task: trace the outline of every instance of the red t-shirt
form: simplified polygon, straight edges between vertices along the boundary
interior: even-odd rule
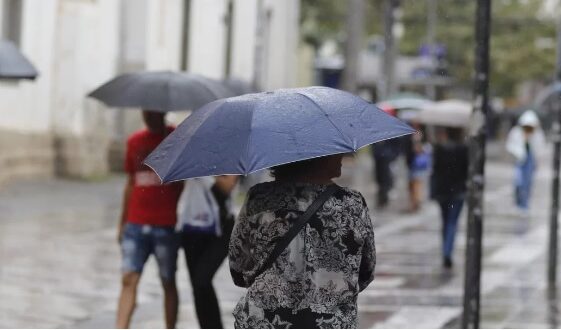
[[[166,136],[153,133],[146,129],[135,132],[131,135],[127,142],[127,146],[125,164],[125,171],[132,177],[134,184],[129,200],[127,212],[127,220],[132,223],[144,225],[169,226],[175,226],[177,217],[176,213],[177,203],[184,185],[180,182],[172,183],[162,185],[159,178],[155,172],[143,163],[145,159],[159,144]],[[169,134],[175,129],[172,127],[168,127]]]

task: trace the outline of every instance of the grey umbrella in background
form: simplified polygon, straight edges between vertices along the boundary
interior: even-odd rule
[[[38,76],[38,72],[28,59],[24,56],[12,42],[5,40],[0,40],[0,79],[34,79]]]
[[[182,72],[160,71],[148,71],[120,75],[99,87],[88,95],[112,107],[139,108],[149,110],[165,112],[171,111],[194,110],[208,103],[218,99],[234,96],[233,92],[226,88],[221,82],[195,74]]]
[[[224,80],[223,79],[223,84],[237,96],[246,94],[259,92],[260,91],[256,88],[255,88],[249,83],[241,79],[233,78],[228,78]]]
[[[415,119],[420,123],[428,125],[464,128],[468,127],[470,123],[470,117],[472,113],[472,104],[466,101],[454,99],[453,99],[430,103],[422,107]]]

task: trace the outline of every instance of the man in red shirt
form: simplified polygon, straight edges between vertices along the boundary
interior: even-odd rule
[[[122,270],[122,288],[118,307],[116,328],[128,328],[135,306],[137,288],[144,265],[151,254],[156,257],[164,293],[165,319],[167,328],[174,328],[176,323],[178,306],[178,297],[175,278],[177,254],[179,245],[175,231],[177,203],[183,188],[183,183],[174,183],[162,185],[158,176],[150,168],[143,164],[144,160],[174,128],[165,125],[165,114],[151,111],[143,111],[143,118],[147,128],[134,133],[128,138],[125,163],[125,169],[128,174],[128,181],[125,188],[123,202],[123,208],[118,237],[121,247],[123,259]]]

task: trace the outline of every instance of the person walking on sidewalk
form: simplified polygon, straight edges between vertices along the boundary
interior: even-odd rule
[[[132,134],[127,141],[125,164],[125,170],[128,174],[128,180],[125,187],[121,220],[118,231],[118,240],[121,246],[122,256],[122,286],[118,306],[116,328],[128,328],[135,308],[137,288],[140,280],[144,265],[151,254],[155,256],[158,265],[161,281],[164,291],[165,322],[166,328],[174,328],[176,324],[178,305],[178,297],[175,279],[178,244],[175,232],[177,203],[183,187],[182,183],[161,184],[159,178],[143,161],[174,128],[165,125],[165,114],[151,111],[143,111],[143,117],[146,128]]]
[[[515,178],[514,182],[515,188],[515,204],[523,215],[527,215],[529,211],[529,204],[533,181],[533,178],[537,165],[536,157],[541,151],[545,142],[545,138],[538,118],[534,111],[526,110],[518,120],[518,124],[511,129],[508,135],[506,143],[506,149],[516,159],[515,170]]]
[[[431,182],[431,192],[432,198],[436,200],[440,206],[442,222],[442,242],[443,264],[444,268],[451,268],[453,264],[452,260],[454,244],[458,220],[464,203],[466,191],[466,184],[468,173],[468,148],[463,141],[463,131],[459,128],[440,128],[437,144],[434,146],[433,155],[433,164]]]
[[[383,141],[371,146],[371,150],[374,161],[374,177],[378,187],[376,205],[380,209],[387,207],[389,202],[389,196],[390,192],[394,186],[394,176],[392,168],[392,163],[399,157],[401,150],[401,143],[400,139],[393,139],[391,140]]]
[[[209,177],[189,180],[184,194],[181,199],[179,210],[179,225],[181,233],[181,244],[184,250],[187,265],[191,283],[197,317],[201,328],[223,328],[219,304],[212,282],[214,276],[227,256],[228,252],[228,246],[234,223],[234,216],[230,206],[231,194],[238,181],[239,176],[225,175],[213,178]]]
[[[341,175],[342,155],[333,155],[272,167],[273,182],[261,183],[251,188],[233,231],[229,249],[230,269],[235,285],[247,288],[247,292],[240,300],[234,310],[235,328],[356,328],[358,323],[357,296],[374,279],[375,257],[374,233],[365,200],[360,193],[334,184],[332,179]]]
[[[417,123],[413,122],[409,124],[417,130],[417,133],[402,138],[406,162],[409,174],[409,207],[406,212],[416,213],[421,207],[423,199],[423,183],[426,179],[430,171],[431,155],[431,147],[429,143],[425,141],[425,136],[421,126]]]

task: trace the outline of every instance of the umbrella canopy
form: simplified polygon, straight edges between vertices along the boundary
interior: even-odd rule
[[[234,96],[234,94],[226,88],[218,81],[195,74],[182,72],[160,71],[150,71],[124,74],[117,77],[104,84],[92,92],[88,96],[98,99],[110,107],[131,107],[163,112],[187,110],[193,110],[215,100],[226,97]]]
[[[385,100],[378,103],[377,106],[383,109],[392,109],[396,110],[413,109],[418,110],[433,103],[432,101],[418,94],[414,93],[400,93],[392,96]]]
[[[12,42],[5,40],[0,40],[0,79],[34,79],[38,76],[38,72],[28,59],[24,56]]]
[[[235,78],[228,78],[223,81],[223,82],[226,87],[230,90],[237,96],[245,94],[254,93],[259,91],[255,88],[249,83],[243,80]]]
[[[413,129],[399,120],[385,113],[375,106],[358,97],[343,91],[324,87],[306,87],[308,88],[285,89],[265,93],[251,94],[215,101],[195,111],[178,126],[176,130],[163,141],[145,161],[160,177],[163,182],[206,176],[229,174],[247,174],[263,169],[278,165],[327,155],[352,152],[364,146],[377,142],[413,133]]]
[[[418,122],[429,125],[452,127],[468,127],[470,122],[470,118],[472,111],[472,107],[471,103],[461,100],[443,100],[423,107],[416,119]]]

